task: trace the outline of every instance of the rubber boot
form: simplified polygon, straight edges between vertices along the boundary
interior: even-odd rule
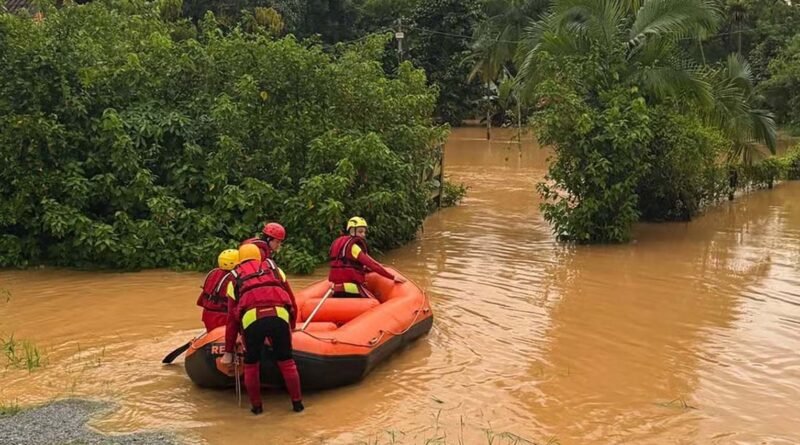
[[[260,388],[260,366],[258,362],[254,364],[244,364],[244,382],[251,405],[251,412],[256,415],[261,413],[263,410]]]
[[[300,380],[294,359],[290,359],[288,360],[276,362],[282,375],[293,404],[293,409],[295,412],[299,412],[303,410]]]

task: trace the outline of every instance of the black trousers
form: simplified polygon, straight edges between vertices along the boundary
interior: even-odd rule
[[[290,327],[288,323],[282,319],[276,316],[271,316],[258,319],[250,325],[244,331],[244,339],[246,348],[244,360],[244,364],[254,364],[260,361],[265,339],[269,338],[272,345],[272,357],[277,361],[282,361],[292,359],[292,340]]]

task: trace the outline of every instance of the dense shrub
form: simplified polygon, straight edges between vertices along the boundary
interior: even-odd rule
[[[662,106],[655,113],[651,125],[654,130],[654,138],[647,148],[647,171],[642,177],[637,187],[638,201],[642,220],[653,221],[687,221],[700,212],[704,205],[714,202],[724,195],[728,184],[727,171],[719,161],[727,147],[728,142],[718,131],[702,124],[700,119],[692,113],[682,112],[674,107]]]
[[[443,140],[444,131],[431,123],[437,95],[426,84],[425,74],[405,62],[393,78],[386,77],[379,62],[387,39],[375,36],[332,56],[317,46],[306,46],[290,38],[275,41],[265,33],[221,32],[212,14],[207,14],[196,29],[184,21],[164,21],[156,5],[139,0],[107,1],[47,10],[43,23],[0,13],[0,191],[0,266],[19,266],[31,262],[72,266],[145,267],[207,267],[218,251],[252,235],[266,219],[285,223],[290,237],[280,259],[293,271],[308,271],[318,264],[339,227],[350,214],[361,214],[372,222],[371,240],[379,248],[393,247],[413,237],[427,212],[429,185],[419,180],[435,160],[433,147]]]
[[[641,177],[647,169],[645,159],[646,149],[653,136],[650,126],[650,111],[644,99],[635,87],[625,86],[609,80],[624,60],[619,52],[607,56],[595,51],[588,57],[550,59],[546,53],[539,58],[540,68],[549,75],[537,88],[539,107],[533,118],[540,142],[553,147],[555,154],[544,183],[539,184],[539,192],[545,200],[542,206],[545,218],[552,224],[559,239],[581,243],[610,242],[621,242],[629,239],[632,224],[639,219],[638,200],[635,191]]]
[[[738,186],[743,189],[762,188],[772,188],[775,182],[781,180],[796,180],[800,179],[800,144],[788,150],[784,155],[770,157],[751,165],[741,165],[737,166],[736,170],[739,180]]]
[[[786,169],[785,173],[788,180],[796,180],[800,179],[800,143],[789,150],[783,157],[785,160],[786,165]]]

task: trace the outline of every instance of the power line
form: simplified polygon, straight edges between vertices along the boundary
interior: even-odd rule
[[[784,24],[777,24],[773,25],[763,25],[758,27],[748,28],[744,28],[737,30],[728,32],[718,33],[705,37],[705,40],[710,40],[719,37],[760,30],[770,29],[775,30],[800,31],[791,26]],[[414,30],[424,33],[439,35],[450,37],[459,38],[465,40],[475,41],[479,39],[477,37],[460,34],[451,33],[433,30],[414,26],[409,29]],[[493,42],[515,44],[519,44],[525,40],[517,40],[513,41],[509,40],[492,39]],[[684,37],[676,40],[682,41],[685,40],[696,40],[696,37]]]
[[[794,31],[800,34],[800,29],[796,29],[795,27],[791,27],[785,24],[775,24],[773,25],[763,25],[758,27],[748,28],[744,28],[739,30],[722,33],[716,33],[706,38],[708,40],[718,37],[737,34],[747,32],[759,30],[763,30],[766,28],[773,30],[784,30]],[[692,37],[686,37],[677,40],[696,40],[696,38]]]
[[[419,31],[424,33],[431,34],[447,36],[461,38],[461,39],[470,40],[474,41],[478,39],[473,36],[470,36],[445,32],[432,30],[424,28],[418,27],[413,27],[410,29]],[[503,40],[497,39],[498,40],[493,40],[494,42],[516,44],[522,42],[522,40],[514,41]]]
[[[774,30],[800,31],[786,24],[776,24],[772,25],[764,25],[757,27],[738,29],[734,31],[716,33],[701,39],[704,41],[709,41],[720,37],[755,31]],[[429,29],[412,25],[407,28],[406,33],[415,31],[428,34],[460,39],[466,41],[474,42],[480,39],[478,37]],[[340,44],[346,45],[360,42],[365,40],[376,34],[397,31],[391,28],[385,27],[380,29],[373,31],[368,34],[358,38],[346,41],[337,42],[333,44],[323,44],[323,47],[332,48]],[[513,40],[492,39],[491,41],[495,43],[519,44],[525,40]],[[696,41],[698,37],[684,37],[675,40],[680,41]]]
[[[371,32],[361,37],[345,41],[340,41],[329,44],[327,43],[323,43],[322,46],[326,48],[332,48],[338,45],[346,45],[360,42],[368,39],[378,34],[394,31],[390,28],[382,28]]]

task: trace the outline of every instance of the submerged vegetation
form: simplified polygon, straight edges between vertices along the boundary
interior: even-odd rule
[[[9,401],[0,401],[0,417],[6,416],[10,416],[14,415],[18,413],[22,410],[17,401],[18,400],[13,400]]]
[[[280,220],[290,232],[281,260],[290,271],[307,272],[324,260],[328,245],[348,216],[359,213],[375,224],[370,236],[378,249],[396,246],[414,237],[430,207],[427,178],[448,129],[433,124],[436,96],[423,71],[403,61],[390,76],[383,71],[381,60],[388,37],[379,34],[332,52],[290,36],[278,39],[258,24],[249,33],[244,26],[224,27],[211,12],[196,23],[163,12],[168,2],[105,0],[79,6],[46,9],[44,22],[10,14],[0,14],[0,78],[0,159],[0,267],[42,263],[76,267],[148,268],[207,268],[216,252],[253,235],[265,220]]]
[[[30,372],[44,365],[45,361],[44,356],[39,347],[29,340],[23,340],[15,339],[13,333],[7,337],[0,337],[0,363],[5,368],[25,369]]]
[[[485,74],[484,83],[498,84],[511,77],[514,94],[532,110],[529,117],[541,142],[552,147],[555,152],[545,181],[539,185],[544,215],[560,240],[582,243],[624,242],[630,238],[633,223],[642,220],[661,221],[690,220],[705,207],[743,187],[770,186],[776,180],[790,177],[787,166],[791,161],[770,157],[776,154],[777,123],[770,106],[775,105],[774,86],[765,63],[754,65],[747,59],[766,50],[757,44],[742,46],[743,27],[729,25],[734,14],[753,14],[761,21],[782,22],[779,29],[762,38],[778,37],[771,54],[794,51],[786,32],[800,35],[800,12],[798,6],[779,1],[751,1],[727,2],[708,0],[500,0],[487,2],[495,11],[478,30],[474,47],[475,69]],[[777,62],[769,65],[784,74],[783,95],[793,97],[790,69]],[[739,41],[735,48],[720,43],[716,37],[736,33]],[[790,112],[779,112],[777,122],[791,125]],[[787,61],[786,55],[775,60]]]
[[[252,235],[264,220],[280,220],[290,233],[280,260],[291,272],[308,272],[325,259],[326,248],[348,215],[359,214],[374,222],[371,236],[378,250],[397,246],[412,238],[431,209],[430,195],[447,128],[467,118],[483,118],[490,138],[492,125],[529,126],[554,152],[547,178],[539,187],[543,212],[560,239],[579,243],[624,242],[636,221],[685,221],[739,189],[774,185],[774,181],[793,178],[791,160],[775,158],[777,127],[800,128],[800,6],[778,0],[341,0],[290,1],[100,0],[81,5],[65,2],[39,4],[38,15],[0,12],[0,159],[0,266],[22,267],[31,264],[130,269],[159,267],[207,268],[214,253]],[[452,205],[464,198],[464,187],[445,183],[441,204]]]

